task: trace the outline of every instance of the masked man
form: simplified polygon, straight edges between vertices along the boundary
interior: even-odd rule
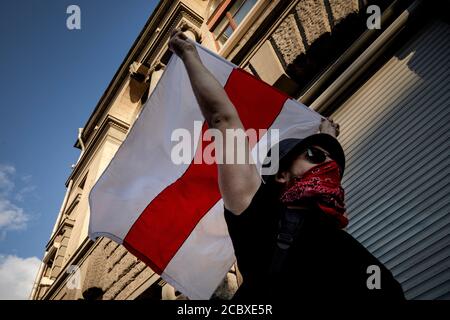
[[[218,164],[219,188],[225,205],[225,217],[233,244],[239,269],[243,277],[243,282],[235,295],[235,299],[355,299],[404,299],[402,288],[388,269],[348,233],[342,230],[348,223],[341,180],[345,170],[345,158],[343,150],[336,138],[339,128],[332,121],[324,120],[320,127],[322,132],[303,139],[288,139],[280,142],[278,170],[276,174],[260,177],[255,165],[250,162],[243,164]],[[194,46],[180,30],[175,30],[169,42],[169,48],[183,60],[196,98],[209,127],[219,130],[224,138],[223,157],[226,158],[226,129],[244,129],[237,112],[223,88],[202,63]],[[247,139],[244,148],[250,153]]]

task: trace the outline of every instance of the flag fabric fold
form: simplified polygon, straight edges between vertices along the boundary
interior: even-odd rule
[[[100,236],[108,237],[123,245],[178,290],[192,299],[209,299],[235,261],[233,249],[223,214],[223,205],[218,187],[217,164],[193,163],[195,155],[203,152],[210,142],[201,141],[202,134],[207,128],[194,95],[186,70],[181,59],[173,54],[160,80],[126,138],[92,189],[89,196],[90,211],[89,236],[94,239]],[[320,115],[202,46],[196,45],[203,63],[224,88],[238,112],[245,129],[278,129],[280,139],[293,138],[303,138],[317,132],[320,124]],[[181,128],[187,130],[192,138],[192,154],[190,163],[176,164],[171,157],[175,142],[171,138],[174,131]],[[251,151],[255,158],[259,147],[268,150],[274,142],[261,135]],[[203,123],[201,130],[195,130],[195,121]],[[261,160],[255,159],[259,167]]]

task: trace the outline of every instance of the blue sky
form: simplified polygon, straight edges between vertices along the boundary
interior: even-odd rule
[[[5,293],[0,292],[0,298],[21,297],[20,288],[6,290],[8,286],[25,280],[10,272],[22,268],[33,271],[42,256],[65,192],[65,182],[71,170],[71,166],[78,158],[79,150],[73,148],[78,128],[83,126],[156,5],[157,0],[77,0],[73,1],[57,0],[22,0],[4,2],[0,11],[0,32],[1,36],[0,63],[0,278],[0,286]],[[66,28],[67,6],[77,4],[81,10],[81,30],[70,30]]]

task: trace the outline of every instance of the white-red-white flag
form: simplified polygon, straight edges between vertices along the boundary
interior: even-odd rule
[[[201,153],[208,144],[200,143],[201,133],[195,131],[194,121],[203,121],[202,132],[207,128],[193,92],[188,75],[181,59],[173,54],[159,82],[127,136],[110,163],[96,183],[89,195],[90,211],[89,236],[94,239],[100,236],[106,236],[125,246],[128,250],[148,265],[166,281],[191,299],[209,299],[234,262],[235,257],[224,216],[224,210],[218,186],[217,164],[194,164],[195,153]],[[197,45],[201,60],[222,85],[238,112],[245,129],[278,129],[280,140],[287,138],[302,138],[318,132],[321,116],[313,111],[207,49]],[[190,163],[175,164],[171,156],[175,142],[171,140],[172,133],[179,128],[188,129],[193,138],[193,152]],[[253,151],[265,144],[269,149],[273,142],[260,136],[258,142],[253,145]]]

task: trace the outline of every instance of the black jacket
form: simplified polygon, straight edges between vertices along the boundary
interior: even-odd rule
[[[289,249],[281,272],[274,273],[271,267],[277,241],[278,225],[284,208],[270,192],[272,192],[266,185],[262,185],[249,206],[241,215],[237,216],[225,209],[225,217],[233,244],[239,269],[243,277],[243,283],[235,295],[235,299],[267,300],[318,299],[400,300],[404,299],[403,289],[386,267],[346,231],[338,229],[332,221],[320,211],[312,210],[303,213],[305,218],[297,237]],[[367,282],[373,273],[368,266],[379,266],[381,289],[368,289]]]

